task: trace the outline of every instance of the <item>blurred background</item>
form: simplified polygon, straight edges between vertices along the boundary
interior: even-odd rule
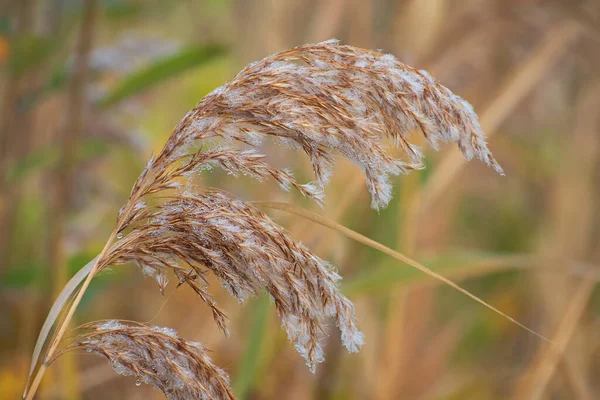
[[[237,396],[247,399],[600,399],[600,294],[594,287],[600,276],[600,17],[600,0],[169,0],[0,0],[0,399],[21,398],[36,337],[51,304],[70,277],[101,250],[132,185],[152,152],[160,150],[175,123],[205,94],[229,80],[247,63],[292,46],[337,37],[342,43],[390,52],[406,63],[425,70],[476,107],[493,152],[507,173],[503,178],[477,161],[466,164],[453,146],[427,153],[428,169],[396,179],[393,203],[379,213],[371,211],[363,180],[355,167],[341,161],[328,188],[326,208],[316,211],[429,266],[559,344],[554,348],[461,294],[388,257],[303,220],[276,212],[270,214],[298,238],[342,271],[344,293],[354,301],[367,343],[359,354],[346,355],[332,326],[325,361],[313,376],[288,340],[268,299],[253,299],[242,307],[214,282],[212,291],[230,317],[231,338],[225,338],[216,327],[207,308],[185,287],[168,286],[164,296],[137,269],[125,265],[100,274],[94,281],[75,317],[77,323],[106,318],[130,319],[174,328],[185,338],[202,342],[230,376]],[[63,356],[48,371],[38,395],[39,399],[161,399],[161,393],[114,373],[104,360],[87,354]],[[274,185],[234,179],[217,171],[203,175],[202,183],[230,190],[246,200],[273,199],[313,207],[293,194],[284,194]],[[299,153],[286,159],[303,182],[311,180],[307,160]]]

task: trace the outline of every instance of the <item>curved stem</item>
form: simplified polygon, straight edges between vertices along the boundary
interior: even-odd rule
[[[65,333],[78,305],[80,302],[92,279],[98,271],[98,267],[108,251],[117,234],[117,228],[112,233],[101,253],[96,259],[94,266],[83,283],[68,311],[64,319],[57,329],[57,332],[49,348],[44,357],[44,359],[31,385],[25,393],[24,400],[32,400],[38,388],[42,378],[48,366],[48,361],[51,360],[55,353],[61,340]],[[127,212],[122,215],[124,216],[129,213]],[[118,229],[120,224],[116,224]]]
[[[28,377],[26,384],[26,388],[28,388],[35,368],[37,365],[40,354],[52,327],[56,321],[59,314],[73,293],[77,290],[79,286],[87,277],[95,265],[98,257],[96,257],[78,271],[71,279],[62,290],[52,306],[40,331],[34,350]]]
[[[48,362],[52,359],[57,349],[59,344],[63,337],[74,314],[76,309],[80,302],[91,281],[95,275],[118,234],[124,221],[126,221],[129,214],[139,199],[138,195],[132,195],[128,201],[127,205],[117,222],[116,227],[111,234],[106,243],[99,256],[95,259],[95,263],[70,306],[64,319],[58,327],[55,335],[49,347],[30,387],[27,387],[23,398],[26,400],[32,400],[38,388],[42,378],[49,364]]]

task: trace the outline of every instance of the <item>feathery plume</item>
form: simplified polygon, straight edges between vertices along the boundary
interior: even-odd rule
[[[169,269],[181,284],[189,285],[211,309],[216,323],[226,333],[226,316],[210,296],[205,275],[210,270],[231,294],[241,301],[264,290],[271,296],[289,337],[312,371],[324,358],[322,345],[327,319],[333,318],[340,329],[343,343],[350,352],[358,351],[364,339],[357,327],[353,305],[338,290],[339,276],[330,265],[312,253],[252,205],[216,190],[205,190],[193,186],[190,178],[207,168],[218,167],[235,176],[248,175],[260,180],[272,178],[286,190],[293,188],[320,204],[323,200],[323,187],[327,182],[337,153],[347,158],[363,171],[374,209],[386,206],[391,198],[390,176],[423,168],[423,157],[419,148],[410,142],[410,135],[418,129],[436,150],[440,143],[456,142],[467,160],[476,157],[502,174],[501,168],[488,149],[475,113],[468,103],[437,82],[427,73],[402,64],[392,56],[340,44],[332,39],[322,43],[300,46],[268,57],[245,68],[231,81],[206,96],[177,125],[160,153],[151,158],[132,188],[129,199],[119,212],[117,227],[70,309],[71,315],[92,276],[109,265],[135,263],[148,275],[153,276],[163,291]],[[117,360],[132,355],[127,372],[140,373],[136,362],[146,363],[146,344],[156,343],[173,353],[169,339],[151,328],[110,325],[89,325],[95,331],[77,344],[100,352],[117,345],[119,351],[105,356]],[[258,151],[261,142],[269,137],[307,153],[317,181],[299,184],[288,170],[271,167]],[[216,370],[197,367],[201,377],[199,382],[182,372],[184,385],[178,388],[196,393],[214,370],[217,378],[223,375]],[[386,152],[387,145],[395,145],[403,151],[404,159],[395,159]],[[169,386],[155,372],[147,381],[162,389]],[[65,330],[64,322],[48,353],[50,358]],[[33,385],[34,393],[44,369],[42,365]],[[187,398],[173,392],[164,392],[173,398]]]
[[[439,143],[457,142],[466,159],[477,157],[502,174],[502,170],[488,149],[476,115],[471,105],[434,80],[426,71],[419,71],[400,62],[392,56],[338,44],[335,39],[321,43],[301,46],[268,57],[245,68],[231,81],[206,96],[177,126],[157,160],[157,164],[167,165],[186,153],[193,143],[211,138],[220,137],[229,141],[239,141],[255,148],[265,136],[276,137],[290,147],[302,149],[310,158],[318,184],[321,188],[328,180],[336,151],[360,167],[366,176],[368,189],[371,193],[373,209],[386,206],[391,198],[390,176],[423,168],[422,152],[409,141],[411,132],[420,129],[430,144],[437,150]],[[395,160],[385,152],[385,139],[404,150],[408,160]]]
[[[114,245],[101,266],[131,262],[139,264],[147,274],[156,277],[162,290],[166,283],[165,272],[172,269],[180,284],[186,283],[211,307],[215,321],[226,333],[226,317],[210,297],[204,276],[209,269],[240,302],[264,288],[272,297],[287,333],[312,370],[324,359],[320,342],[328,317],[334,317],[342,333],[343,342],[349,351],[357,351],[362,343],[362,335],[357,329],[352,305],[337,289],[338,276],[328,264],[311,253],[251,205],[216,191],[204,191],[190,186],[188,178],[199,171],[216,165],[233,175],[245,174],[261,179],[271,177],[286,189],[292,187],[320,203],[323,197],[323,185],[327,182],[336,151],[363,169],[374,208],[387,205],[392,195],[388,176],[423,168],[422,153],[408,139],[412,131],[419,128],[435,149],[439,142],[456,142],[467,158],[476,157],[502,172],[487,147],[476,116],[469,104],[438,83],[426,73],[404,65],[391,56],[339,44],[333,40],[317,44],[302,46],[270,56],[245,68],[231,81],[205,97],[180,122],[157,157],[151,159],[133,188],[130,200],[121,211],[129,210],[118,231],[127,235]],[[265,137],[273,137],[294,148],[302,149],[311,159],[317,183],[299,184],[288,171],[270,167],[256,149]],[[385,152],[385,139],[404,149],[407,160],[396,160]],[[173,195],[162,195],[163,201],[150,207],[142,198],[171,189],[176,189]],[[219,139],[222,143],[209,149],[202,148]]]
[[[440,142],[456,142],[467,158],[475,156],[502,172],[488,149],[471,106],[435,81],[425,72],[408,67],[390,56],[339,44],[333,40],[317,44],[302,46],[270,56],[243,69],[232,81],[209,94],[180,122],[157,157],[151,159],[133,187],[130,199],[121,211],[122,220],[118,229],[121,237],[100,262],[99,270],[113,264],[136,263],[146,274],[155,277],[162,291],[167,283],[166,274],[171,269],[180,284],[189,285],[211,309],[216,323],[227,334],[226,316],[211,297],[205,275],[210,270],[231,294],[241,301],[264,290],[272,297],[289,337],[312,371],[324,358],[321,342],[328,318],[333,317],[340,328],[343,342],[349,351],[357,351],[363,342],[362,334],[358,331],[352,303],[339,293],[337,282],[340,278],[330,265],[313,254],[253,206],[217,191],[192,187],[189,178],[206,168],[219,167],[234,176],[242,174],[260,179],[273,178],[284,188],[293,188],[320,203],[336,151],[363,169],[374,208],[387,205],[392,194],[388,177],[423,167],[421,151],[409,142],[409,134],[418,127],[434,147]],[[271,167],[256,149],[265,137],[273,137],[294,148],[302,149],[310,158],[317,182],[301,185],[288,171]],[[386,153],[384,141],[389,140],[406,152],[407,160],[396,160]]]
[[[142,383],[150,384],[164,393],[167,398],[175,400],[188,399],[236,399],[229,387],[229,380],[227,374],[213,364],[205,349],[200,343],[187,341],[177,336],[176,332],[170,328],[150,327],[140,324],[125,323],[113,320],[111,321],[93,322],[81,327],[90,331],[77,337],[74,342],[64,349],[59,355],[67,351],[82,350],[99,355],[107,359],[113,369],[121,375],[136,377],[138,385]]]
[[[211,308],[216,322],[226,332],[225,315],[216,305],[206,290],[207,282],[202,278],[210,269],[230,293],[241,301],[264,290],[269,294],[282,318],[285,329],[298,350],[306,359],[311,371],[324,359],[321,339],[325,332],[327,319],[333,316],[342,333],[342,342],[353,353],[362,345],[363,337],[357,329],[353,306],[338,290],[339,276],[328,263],[317,257],[256,208],[245,202],[233,199],[224,193],[216,190],[207,190],[193,195],[180,194],[154,207],[146,207],[130,219],[131,231],[120,241],[116,243],[105,265],[135,262],[141,265],[147,274],[155,277],[160,285],[164,285],[167,270],[172,270],[181,284],[185,283],[192,287]]]

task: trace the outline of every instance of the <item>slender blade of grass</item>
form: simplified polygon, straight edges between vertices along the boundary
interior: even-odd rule
[[[321,225],[337,231],[352,239],[382,252],[417,269],[435,279],[451,287],[467,296],[489,309],[539,338],[554,345],[557,345],[549,339],[524,325],[516,320],[450,280],[427,267],[410,258],[352,230],[346,227],[307,210],[300,209],[290,204],[277,202],[255,202],[255,204],[261,207],[280,210],[295,214],[312,221]]]
[[[42,350],[46,342],[51,329],[63,308],[77,288],[89,274],[96,262],[97,256],[77,272],[65,286],[53,304],[48,314],[38,337],[33,353],[26,387],[28,388],[32,376],[39,359]]]

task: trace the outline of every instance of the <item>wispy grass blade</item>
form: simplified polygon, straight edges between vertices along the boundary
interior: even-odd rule
[[[346,227],[310,211],[301,209],[290,204],[275,202],[255,202],[256,205],[267,208],[275,209],[292,213],[339,232],[352,239],[382,252],[417,269],[435,279],[453,288],[481,304],[492,311],[531,333],[547,342],[554,344],[554,342],[537,332],[529,328],[503,312],[436,272],[412,259]]]
[[[69,281],[65,286],[53,304],[48,314],[40,332],[34,348],[26,387],[29,387],[29,384],[43,348],[46,343],[49,334],[65,305],[69,300],[72,295],[86,278],[94,266],[97,260],[97,256],[77,272]]]

